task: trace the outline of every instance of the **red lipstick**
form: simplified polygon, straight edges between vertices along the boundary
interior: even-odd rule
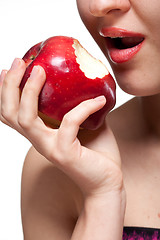
[[[136,55],[140,50],[144,42],[144,35],[130,31],[125,30],[125,29],[113,27],[105,28],[105,27],[101,29],[100,34],[101,36],[105,37],[107,48],[108,53],[111,60],[115,63],[123,63],[128,61]]]

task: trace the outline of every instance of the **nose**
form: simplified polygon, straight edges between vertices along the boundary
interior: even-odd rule
[[[97,17],[102,17],[106,15],[111,12],[116,11],[127,12],[130,8],[130,0],[90,0],[89,5],[89,9],[92,15],[96,16]]]

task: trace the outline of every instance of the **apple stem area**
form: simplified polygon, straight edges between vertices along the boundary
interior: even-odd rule
[[[30,60],[34,60],[35,59],[35,55],[31,55],[29,58]]]
[[[74,44],[72,45],[75,50],[76,60],[80,67],[81,71],[83,71],[86,77],[92,79],[98,78],[102,78],[107,75],[109,74],[109,73],[105,65],[99,60],[90,55],[87,51],[87,50],[82,47],[80,43],[76,40],[74,40]]]

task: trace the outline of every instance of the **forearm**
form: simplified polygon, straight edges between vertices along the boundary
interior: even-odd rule
[[[125,210],[125,193],[124,191],[122,192],[117,194],[117,193],[108,194],[105,198],[101,199],[90,198],[85,201],[83,210],[79,218],[71,239],[72,240],[122,240],[123,227]]]

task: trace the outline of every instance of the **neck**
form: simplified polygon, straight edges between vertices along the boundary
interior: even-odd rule
[[[160,94],[158,94],[156,95],[144,97],[140,97],[139,100],[143,116],[142,114],[142,116],[148,133],[157,137],[160,139]]]

